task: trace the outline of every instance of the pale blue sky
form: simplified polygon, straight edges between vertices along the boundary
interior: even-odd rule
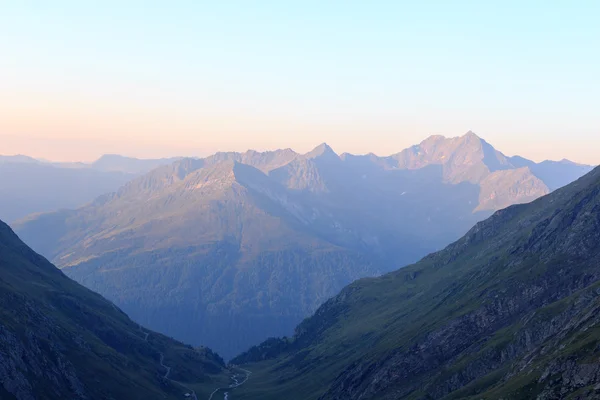
[[[431,134],[456,136],[472,129],[507,154],[521,154],[537,160],[564,157],[588,163],[600,163],[600,1],[106,1],[0,1],[0,153],[25,153],[52,159],[90,159],[109,151],[139,156],[200,155],[215,151],[293,147],[302,152],[325,140],[339,152],[390,154],[419,141]]]

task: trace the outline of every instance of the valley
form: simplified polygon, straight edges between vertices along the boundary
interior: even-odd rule
[[[20,236],[32,247],[57,264],[67,275],[120,305],[136,322],[193,345],[207,345],[228,359],[269,337],[290,336],[295,326],[346,285],[360,278],[377,276],[407,265],[461,237],[474,223],[511,204],[528,202],[548,193],[557,185],[567,183],[585,173],[590,168],[567,162],[537,164],[521,158],[507,157],[472,132],[453,138],[434,136],[391,157],[340,155],[324,143],[305,155],[287,149],[269,152],[221,153],[202,159],[181,159],[134,179],[115,192],[101,196],[82,208],[35,215],[12,224]]]
[[[600,97],[600,2],[346,1],[55,1],[0,1],[0,400],[600,400],[600,115],[597,110]]]

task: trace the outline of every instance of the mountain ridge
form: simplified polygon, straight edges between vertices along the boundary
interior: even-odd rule
[[[451,140],[450,152],[445,145],[447,139],[440,137],[427,141],[435,144],[423,147],[431,156],[418,155],[417,164],[428,163],[420,169],[394,168],[394,159],[353,156],[340,157],[325,143],[306,155],[287,150],[271,152],[219,153],[203,159],[183,158],[132,180],[115,193],[102,196],[90,204],[76,210],[39,215],[14,224],[19,234],[34,248],[58,264],[70,276],[115,301],[140,323],[188,342],[207,344],[228,358],[271,335],[290,335],[295,325],[344,286],[357,278],[379,275],[415,261],[457,239],[475,223],[507,205],[532,200],[550,191],[527,167],[504,169],[486,166],[482,140],[472,134]],[[223,333],[247,329],[252,326],[245,338]],[[494,155],[502,165],[508,161],[498,152]],[[197,326],[190,327],[189,320],[197,321]]]

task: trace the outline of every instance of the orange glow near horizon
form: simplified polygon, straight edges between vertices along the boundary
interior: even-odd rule
[[[0,154],[20,153],[46,159],[69,161],[92,160],[107,152],[139,157],[202,156],[218,151],[270,150],[290,147],[302,153],[325,141],[338,153],[391,155],[434,134],[455,137],[472,130],[506,155],[520,155],[536,161],[567,158],[581,163],[600,164],[600,115],[597,110],[600,87],[599,25],[596,21],[600,3],[587,5],[587,11],[567,4],[518,4],[513,7],[484,4],[437,2],[435,8],[421,2],[343,2],[343,13],[336,2],[282,4],[240,2],[234,6],[226,2],[105,2],[5,2],[0,17],[3,39],[0,44]]]
[[[509,131],[512,127],[497,121],[476,121],[475,126],[455,118],[448,118],[432,121],[425,117],[407,113],[396,116],[356,116],[351,113],[335,115],[317,114],[297,115],[292,112],[269,114],[266,110],[234,109],[211,109],[203,111],[200,104],[197,110],[190,107],[176,107],[159,101],[96,99],[80,95],[53,96],[48,93],[3,92],[0,96],[0,155],[21,154],[56,161],[91,161],[108,152],[143,158],[152,158],[178,156],[205,156],[218,151],[272,150],[289,147],[299,152],[305,152],[326,141],[339,153],[347,152],[361,154],[372,152],[379,155],[388,155],[420,142],[431,134],[441,134],[448,137],[461,135],[471,129],[507,155],[521,155],[536,161],[567,158],[577,162],[598,164],[599,160],[595,151],[583,140],[569,140],[568,135],[544,137],[543,131],[528,135],[527,124],[523,124],[524,133]]]

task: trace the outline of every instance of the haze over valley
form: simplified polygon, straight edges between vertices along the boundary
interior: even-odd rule
[[[431,137],[390,157],[339,155],[325,143],[304,155],[288,149],[269,152],[219,153],[205,159],[182,159],[157,168],[131,181],[115,192],[101,196],[82,208],[35,215],[13,224],[18,234],[36,250],[58,265],[67,275],[121,306],[135,321],[187,343],[207,345],[229,359],[268,337],[290,335],[296,325],[342,288],[357,279],[395,270],[453,242],[474,224],[499,209],[538,198],[590,171],[591,167],[565,161],[535,163],[520,157],[507,157],[471,131],[457,138]]]
[[[69,163],[59,163],[38,160],[27,156],[0,156],[0,175],[2,182],[0,189],[0,219],[12,222],[33,213],[47,212],[81,206],[93,200],[100,195],[114,191],[135,177],[163,164],[168,164],[176,159],[141,160],[115,155],[106,155],[94,162],[89,164],[77,162]]]
[[[0,400],[596,400],[600,398],[600,81],[600,2],[329,1],[325,2],[83,1],[56,0],[51,2],[0,2],[0,312]]]

